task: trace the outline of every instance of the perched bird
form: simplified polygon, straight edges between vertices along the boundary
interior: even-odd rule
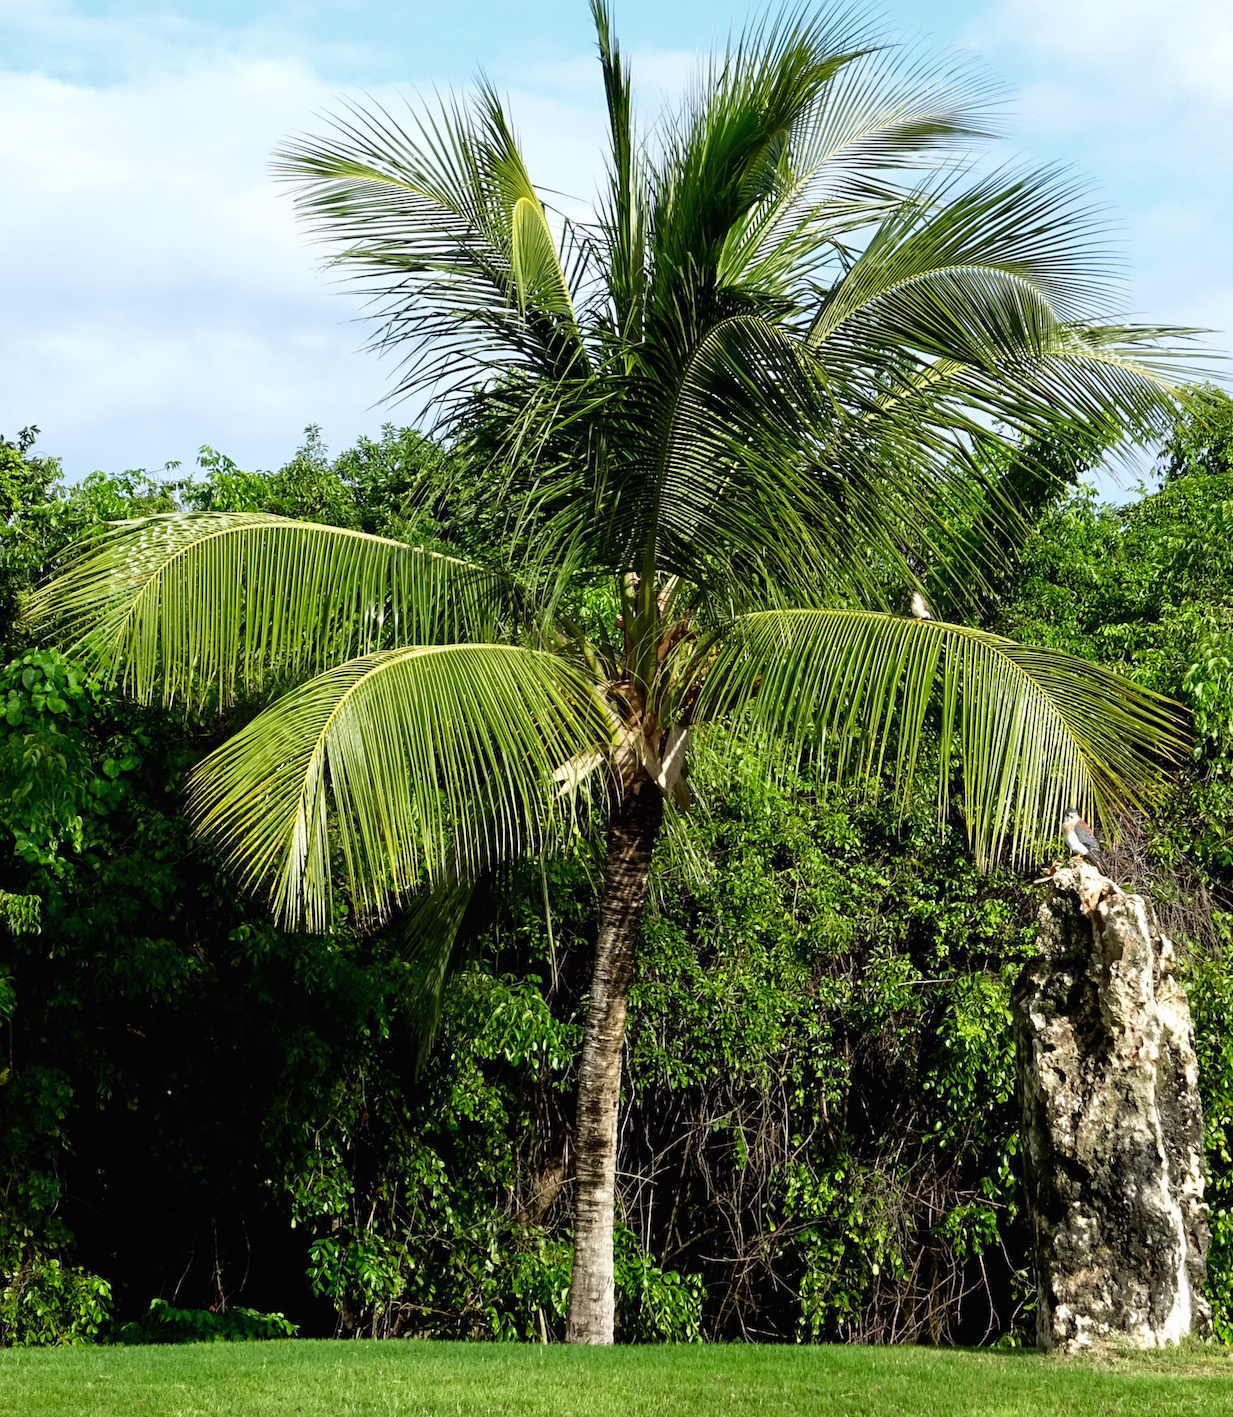
[[[1062,827],[1065,840],[1072,853],[1087,858],[1103,872],[1105,871],[1100,843],[1088,825],[1080,815],[1075,807],[1069,807],[1062,820]]]
[[[911,613],[914,618],[927,620],[934,618],[930,606],[921,591],[914,591],[911,598]]]

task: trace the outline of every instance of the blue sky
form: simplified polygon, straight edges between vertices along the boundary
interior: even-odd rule
[[[265,169],[271,147],[345,95],[464,85],[481,66],[508,95],[537,180],[589,200],[599,165],[602,119],[586,0],[485,0],[311,3],[0,0],[0,179],[7,209],[0,225],[0,434],[37,422],[45,450],[62,454],[68,474],[185,462],[207,441],[249,467],[277,466],[293,450],[306,423],[318,423],[335,449],[415,411],[381,404],[389,370],[359,348],[364,336],[357,300],[330,287]],[[1005,157],[1073,164],[1109,206],[1122,235],[1128,274],[1126,309],[1139,319],[1233,329],[1233,2],[1219,0],[892,0],[877,7],[889,33],[944,51],[960,51],[1007,88]],[[683,88],[695,60],[747,14],[746,5],[615,0],[616,21],[648,114]]]

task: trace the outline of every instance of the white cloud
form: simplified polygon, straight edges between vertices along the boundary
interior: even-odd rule
[[[337,93],[301,62],[212,52],[140,77],[97,86],[19,72],[0,76],[0,181],[15,200],[6,219],[6,263],[0,277],[0,434],[37,421],[49,451],[64,451],[70,476],[92,469],[191,459],[201,441],[211,441],[250,465],[269,465],[289,455],[305,423],[320,422],[335,447],[414,409],[372,408],[388,388],[388,366],[356,352],[366,335],[357,299],[339,294],[320,272],[319,254],[295,224],[290,203],[269,178],[268,155],[289,132],[320,126],[316,114],[336,106]],[[535,173],[584,204],[594,196],[602,116],[596,91],[590,101],[542,86],[511,98]]]
[[[288,456],[307,422],[320,423],[335,448],[391,419],[416,417],[416,407],[375,406],[389,387],[389,365],[358,352],[366,336],[357,298],[340,293],[321,272],[319,253],[296,226],[289,199],[279,193],[267,170],[271,150],[289,133],[320,128],[319,113],[337,108],[338,91],[301,59],[271,56],[269,38],[253,30],[222,35],[174,21],[152,27],[84,18],[59,5],[22,21],[40,43],[85,52],[107,40],[121,73],[107,83],[68,80],[36,72],[0,74],[0,182],[20,203],[22,218],[6,225],[6,266],[0,274],[0,434],[37,421],[47,450],[64,452],[68,473],[190,459],[206,440],[248,465],[268,466]],[[604,116],[596,62],[582,59],[516,73],[509,103],[533,174],[571,217],[588,214],[602,174]],[[634,56],[644,111],[654,114],[668,92],[681,90],[694,56],[665,53]],[[379,88],[374,95],[397,110],[400,94]]]
[[[182,287],[225,271],[228,285],[268,289],[271,281],[285,280],[287,262],[298,242],[286,203],[278,199],[265,171],[270,150],[291,122],[304,121],[329,92],[293,64],[232,64],[223,69],[207,69],[101,88],[70,84],[36,75],[10,75],[0,91],[0,158],[9,191],[20,193],[27,220],[17,234],[24,258],[46,269],[58,255],[61,289],[97,291],[100,270],[112,294],[135,294]]]
[[[1119,94],[1124,115],[1138,126],[1151,124],[1159,112],[1185,102],[1209,104],[1222,109],[1233,108],[1233,6],[1223,0],[1021,0],[1002,0],[990,24],[977,26],[977,33],[1026,47],[1065,65],[1103,76],[1098,92],[1088,95],[1093,104],[1112,93]]]
[[[318,127],[315,114],[335,107],[338,88],[320,73],[350,71],[356,56],[337,58],[271,30],[82,16],[69,4],[0,1],[0,24],[25,36],[28,52],[62,55],[54,70],[0,72],[0,181],[6,194],[5,261],[0,270],[0,433],[38,421],[48,450],[66,452],[69,473],[190,458],[208,440],[252,466],[271,465],[288,455],[306,422],[320,422],[334,447],[414,409],[373,408],[388,386],[389,366],[357,352],[365,337],[356,300],[333,289],[267,172],[269,153],[289,132]],[[998,69],[1026,79],[1018,134],[1040,154],[1074,157],[1125,212],[1136,306],[1144,318],[1233,327],[1233,283],[1224,271],[1233,206],[1233,145],[1227,141],[1233,94],[1233,6],[1226,0],[1001,0],[968,39]],[[512,111],[536,180],[569,196],[560,205],[579,216],[595,195],[602,164],[603,112],[594,59],[583,57],[507,75]],[[640,114],[648,121],[681,92],[698,64],[693,54],[673,51],[632,55]]]
[[[304,340],[332,342],[338,357],[358,343],[359,331],[339,328],[349,312],[325,293],[285,200],[277,196],[265,170],[270,149],[289,126],[304,122],[329,94],[311,74],[296,64],[228,59],[98,88],[30,74],[8,74],[0,88],[0,170],[11,204],[0,325],[0,431],[37,420],[49,449],[66,451],[69,471],[193,456],[186,437],[225,443],[243,427],[253,460],[268,461],[288,452],[300,427],[312,419],[374,421],[364,411],[379,387],[361,399],[347,374],[328,376],[303,354]]]
[[[1020,77],[1017,135],[1038,155],[1073,161],[1111,203],[1125,230],[1135,311],[1146,320],[1202,325],[1233,333],[1233,286],[1225,270],[1233,220],[1233,5],[1227,0],[1002,0],[967,33],[968,43]]]

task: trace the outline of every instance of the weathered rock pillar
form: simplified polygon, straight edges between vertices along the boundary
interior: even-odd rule
[[[1128,894],[1084,861],[1054,872],[1049,895],[1040,912],[1040,956],[1026,966],[1013,992],[1014,1029],[1022,1116],[1022,1141],[1038,1291],[1037,1340],[1040,1347],[1074,1352],[1115,1338],[1152,1348],[1211,1331],[1211,1310],[1202,1293],[1209,1239],[1201,1108],[1191,1018],[1185,992],[1174,976],[1175,954],[1144,897]]]

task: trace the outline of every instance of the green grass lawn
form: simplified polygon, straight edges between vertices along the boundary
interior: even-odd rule
[[[512,1417],[615,1417],[624,1414],[783,1413],[814,1417],[883,1417],[889,1414],[979,1414],[983,1417],[1166,1417],[1170,1414],[1233,1414],[1233,1355],[1219,1347],[1198,1347],[1157,1355],[1126,1355],[1099,1361],[1046,1359],[1035,1354],[893,1348],[713,1346],[579,1350],[574,1348],[398,1342],[291,1341],[167,1347],[0,1351],[0,1413],[5,1417],[232,1417],[330,1417],[501,1414]]]

